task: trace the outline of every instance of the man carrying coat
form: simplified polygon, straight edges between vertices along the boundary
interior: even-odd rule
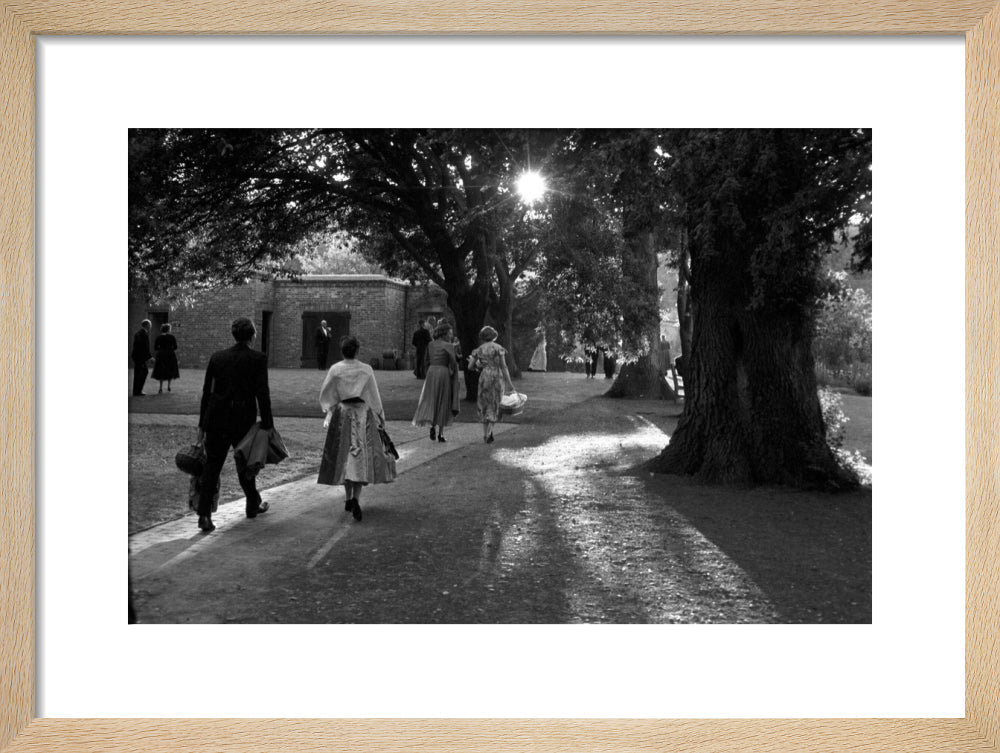
[[[201,479],[198,512],[200,529],[206,533],[215,529],[211,519],[212,496],[229,448],[236,446],[256,422],[259,407],[261,428],[267,430],[273,428],[269,391],[266,355],[249,347],[256,333],[252,320],[240,316],[233,322],[231,330],[236,343],[233,347],[213,353],[206,370],[200,412],[198,440],[205,443],[206,461]],[[248,472],[244,461],[234,456],[239,482],[246,496],[246,516],[251,519],[269,509],[257,490],[254,475]]]
[[[134,367],[134,374],[132,392],[132,396],[144,396],[143,388],[149,372],[147,363],[152,356],[150,347],[149,332],[151,328],[151,321],[146,319],[141,322],[141,328],[134,334],[131,353],[131,357]]]

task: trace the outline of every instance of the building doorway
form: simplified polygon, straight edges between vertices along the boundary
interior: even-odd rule
[[[269,311],[261,311],[261,327],[260,346],[263,353],[268,354],[271,335],[271,325],[273,312]]]
[[[151,349],[154,349],[154,344],[157,336],[161,334],[162,325],[169,323],[169,310],[158,310],[156,311],[148,311],[147,318],[151,321],[150,338],[150,343]]]
[[[350,313],[346,312],[326,311],[328,312],[308,311],[302,313],[302,346],[300,368],[318,368],[316,343],[315,339],[321,321],[325,320],[330,331],[330,343],[324,368],[342,359],[340,348],[340,339],[350,333]]]

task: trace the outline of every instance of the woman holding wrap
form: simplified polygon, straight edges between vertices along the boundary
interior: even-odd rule
[[[320,406],[327,414],[325,425],[328,429],[317,483],[331,485],[343,485],[345,490],[345,511],[351,512],[356,521],[362,521],[362,512],[359,502],[362,488],[368,484],[388,483],[396,478],[395,460],[385,452],[378,430],[385,425],[384,412],[373,370],[370,366],[357,360],[359,342],[355,336],[347,336],[341,339],[342,360],[330,367],[320,391]]]

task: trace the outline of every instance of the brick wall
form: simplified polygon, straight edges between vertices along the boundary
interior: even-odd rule
[[[383,277],[366,275],[348,276],[307,276],[298,281],[281,280],[274,283],[271,366],[287,368],[314,367],[313,363],[303,363],[303,312],[333,312],[348,319],[346,331],[360,339],[361,347],[358,357],[366,362],[376,357],[380,358],[384,350],[400,350],[403,346],[403,322],[407,285]],[[338,342],[331,344],[330,362],[340,359]],[[306,336],[311,338],[313,334],[311,327]]]
[[[253,347],[260,348],[261,317],[260,313],[263,305],[267,305],[272,293],[272,283],[256,282],[241,287],[216,290],[195,295],[183,303],[169,307],[167,316],[178,343],[178,361],[181,368],[205,367],[213,352],[229,347],[234,343],[231,333],[231,322],[241,315],[252,319],[258,332],[258,338]],[[155,305],[151,310],[156,311]]]
[[[250,283],[244,286],[194,294],[168,306],[129,299],[129,350],[132,335],[143,318],[170,322],[178,343],[178,360],[181,368],[204,367],[213,352],[232,345],[230,330],[232,320],[240,315],[252,318],[258,331],[254,348],[263,349],[265,313],[269,313],[267,331],[269,366],[276,368],[316,368],[315,359],[303,357],[303,314],[307,312],[329,312],[338,316],[328,324],[346,323],[345,331],[358,337],[361,343],[360,359],[369,362],[391,349],[406,362],[412,350],[410,340],[419,314],[431,312],[450,316],[444,292],[435,286],[412,286],[378,275],[306,276],[297,281],[283,280]],[[331,343],[330,363],[340,359],[339,342]],[[305,337],[312,338],[313,329],[311,324]],[[151,343],[159,328],[154,327]]]

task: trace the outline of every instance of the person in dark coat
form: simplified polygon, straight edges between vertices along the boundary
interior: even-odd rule
[[[152,323],[146,319],[141,322],[141,328],[134,334],[131,353],[131,357],[134,367],[134,372],[132,396],[143,396],[143,388],[149,372],[147,365],[148,360],[153,356],[150,348],[149,333]]]
[[[330,332],[327,326],[327,322],[323,320],[317,330],[314,338],[316,349],[317,365],[320,370],[325,370],[328,357],[329,345],[331,337]]]
[[[603,356],[603,365],[605,377],[607,379],[612,379],[614,376],[616,368],[616,357],[610,352],[608,347],[600,347],[600,351]]]
[[[425,364],[427,349],[432,339],[431,332],[426,328],[424,319],[419,319],[418,328],[414,333],[411,341],[416,350],[414,375],[419,379],[425,378],[426,374],[427,364]]]
[[[167,390],[171,392],[171,380],[179,378],[179,367],[176,353],[177,343],[175,336],[171,332],[171,325],[166,323],[161,326],[161,333],[154,342],[155,360],[152,377],[159,381],[159,395],[163,390],[163,381],[167,381]]]
[[[257,331],[251,321],[243,316],[233,322],[231,330],[236,343],[233,347],[213,353],[206,370],[200,412],[198,442],[204,441],[206,456],[205,468],[200,482],[198,527],[206,533],[215,529],[211,519],[212,496],[229,449],[236,446],[255,423],[259,407],[261,428],[267,430],[273,428],[266,355],[249,347]],[[244,463],[234,457],[240,485],[246,496],[246,516],[251,519],[269,510],[269,504],[261,501],[253,474],[248,473]]]

